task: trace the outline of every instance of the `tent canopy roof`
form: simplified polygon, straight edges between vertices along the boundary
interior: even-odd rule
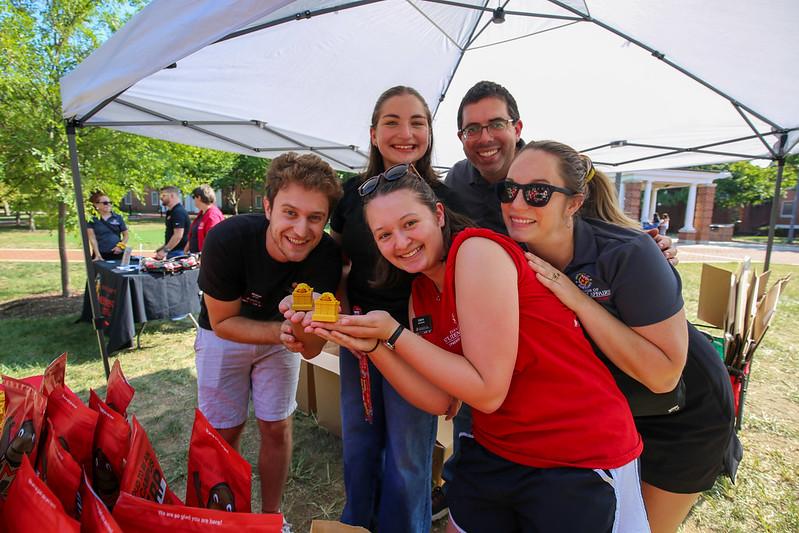
[[[456,135],[458,103],[469,87],[484,78],[505,85],[516,97],[524,125],[524,139],[557,139],[573,145],[613,171],[676,167],[758,157],[775,158],[779,136],[785,134],[784,152],[796,151],[799,138],[799,100],[795,96],[796,77],[789,66],[799,45],[799,4],[793,0],[706,0],[700,3],[687,0],[504,0],[504,23],[491,23],[498,2],[463,0],[455,2],[412,0],[359,1],[309,0],[154,0],[61,81],[64,117],[83,125],[97,125],[177,142],[264,157],[290,150],[317,152],[337,168],[354,170],[363,166],[368,153],[370,116],[378,95],[392,85],[410,85],[421,92],[434,114],[435,163],[447,167],[464,156]]]

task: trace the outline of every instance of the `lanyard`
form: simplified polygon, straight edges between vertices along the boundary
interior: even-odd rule
[[[372,425],[373,422],[373,408],[371,398],[371,388],[368,361],[368,355],[360,351],[353,352],[358,357],[359,365],[360,382],[362,401],[364,411],[365,421]],[[362,309],[358,306],[354,306],[352,310],[354,315],[358,315],[362,314]]]

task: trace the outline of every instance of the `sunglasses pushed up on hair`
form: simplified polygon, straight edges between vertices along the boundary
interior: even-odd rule
[[[496,193],[499,201],[503,203],[510,203],[514,201],[520,190],[524,199],[527,204],[532,207],[543,207],[548,204],[554,192],[559,192],[567,196],[572,196],[576,194],[575,192],[565,188],[559,187],[546,183],[540,183],[518,184],[511,180],[507,179],[496,186]]]
[[[361,197],[365,197],[374,192],[382,179],[388,182],[399,180],[407,175],[411,175],[421,180],[421,176],[415,168],[413,164],[399,164],[391,167],[378,175],[369,178],[358,187],[358,192]]]

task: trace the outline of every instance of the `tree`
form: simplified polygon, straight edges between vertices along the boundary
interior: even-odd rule
[[[723,207],[739,207],[762,204],[773,199],[777,167],[773,164],[766,168],[762,168],[744,160],[725,165],[721,168],[730,172],[732,177],[716,181],[716,201]],[[791,155],[786,158],[786,163],[783,174],[782,188],[783,192],[796,185],[799,162],[799,155]]]
[[[241,194],[247,189],[256,190],[263,192],[263,188],[265,181],[266,172],[268,171],[271,160],[255,157],[243,155],[237,155],[229,172],[213,181],[212,184],[215,188],[227,189],[226,200],[233,205],[234,214],[238,214],[238,205],[241,198]]]
[[[4,171],[2,177],[5,186],[15,191],[15,196],[29,211],[42,210],[52,214],[52,204],[56,204],[62,292],[65,297],[70,293],[66,251],[66,227],[73,196],[64,126],[61,116],[59,79],[89,54],[102,39],[117,29],[132,10],[143,4],[142,0],[110,0],[103,2],[88,0],[0,0],[0,93],[2,97],[2,122],[0,130],[0,152]]]
[[[66,252],[66,230],[77,225],[70,165],[60,99],[59,80],[124,23],[147,0],[108,0],[101,2],[90,0],[0,0],[0,170],[0,183],[4,198],[18,211],[29,212],[32,227],[34,211],[45,211],[50,227],[57,226],[62,278],[62,295],[70,294]],[[227,174],[234,161],[234,155],[174,144],[99,128],[80,129],[77,138],[84,191],[103,190],[115,203],[130,189],[142,195],[146,186],[176,185],[185,189]]]

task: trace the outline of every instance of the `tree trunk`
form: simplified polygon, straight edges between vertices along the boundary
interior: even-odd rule
[[[28,211],[28,219],[29,217],[28,224],[28,230],[32,232],[36,230],[34,215],[32,211]]]
[[[16,211],[15,216],[15,224],[17,227],[21,226],[21,213],[18,211]]]
[[[67,205],[63,202],[58,202],[58,246],[61,274],[61,288],[63,297],[69,297],[70,293],[69,286],[69,268],[66,245],[66,229]]]

